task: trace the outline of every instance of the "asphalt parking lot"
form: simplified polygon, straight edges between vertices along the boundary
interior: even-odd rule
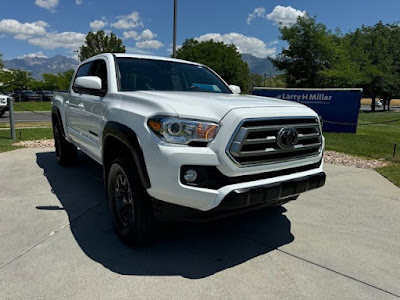
[[[33,112],[25,111],[23,112],[15,112],[14,118],[16,123],[26,123],[45,122],[51,122],[51,112]],[[10,123],[9,112],[6,112],[3,117],[0,118],[0,123]]]
[[[261,299],[400,299],[400,189],[373,171],[326,164],[328,179],[325,187],[302,195],[299,199],[284,206],[226,220],[203,224],[179,224],[165,226],[157,242],[141,248],[130,248],[121,243],[114,233],[103,191],[101,167],[82,154],[76,167],[62,168],[56,164],[53,149],[24,149],[0,154],[0,181],[2,185],[0,217],[0,299]]]

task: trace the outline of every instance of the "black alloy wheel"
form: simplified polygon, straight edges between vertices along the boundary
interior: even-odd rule
[[[151,200],[140,180],[139,176],[135,167],[131,160],[127,158],[121,157],[115,159],[112,163],[108,173],[107,188],[107,194],[113,219],[114,226],[119,237],[128,245],[138,245],[147,243],[151,241],[153,237],[153,213]]]

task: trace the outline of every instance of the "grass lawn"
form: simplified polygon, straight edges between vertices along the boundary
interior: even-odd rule
[[[378,172],[400,187],[400,113],[392,112],[378,112],[380,113],[360,112],[358,124],[370,124],[368,125],[359,125],[356,134],[338,133],[324,133],[326,140],[326,149],[372,159],[377,159],[384,160],[390,163],[389,166],[377,169]],[[398,150],[396,155],[393,159],[393,153],[394,143],[397,143]],[[391,120],[399,120],[395,122],[384,124],[372,124],[374,123],[390,121]]]
[[[16,129],[16,135],[17,139],[12,141],[10,130],[0,130],[0,152],[3,152],[21,148],[21,147],[13,145],[14,143],[18,143],[19,141],[28,140],[48,139],[53,138],[52,128],[36,128],[32,129]]]
[[[51,102],[15,102],[14,105],[14,111],[39,111],[51,111]]]

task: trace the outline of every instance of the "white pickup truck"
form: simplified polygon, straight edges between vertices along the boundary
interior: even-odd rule
[[[322,186],[326,182],[323,166],[324,139],[321,132],[321,124],[317,114],[306,106],[294,102],[240,94],[240,87],[226,84],[214,71],[198,63],[160,57],[108,53],[95,56],[81,63],[74,74],[69,91],[56,93],[53,100],[52,117],[57,159],[61,165],[69,165],[77,159],[77,147],[104,167],[104,183],[116,230],[122,240],[130,244],[146,243],[152,235],[154,221],[169,216],[191,218],[212,218],[285,203],[297,198],[299,194]]]

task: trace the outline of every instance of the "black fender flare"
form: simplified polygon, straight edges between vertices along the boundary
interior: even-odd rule
[[[60,111],[58,107],[54,106],[52,106],[52,121],[54,127],[54,121],[55,119],[56,118],[57,121],[59,126],[60,126],[62,135],[64,136],[64,138],[66,137],[64,129],[62,120]],[[54,118],[53,116],[55,116],[56,117]]]
[[[107,139],[111,137],[115,138],[125,145],[129,150],[134,160],[139,176],[144,188],[147,189],[151,187],[151,185],[146,166],[144,158],[143,152],[136,134],[133,130],[126,126],[122,124],[117,122],[110,121],[106,123],[103,131],[102,140],[102,155],[104,170],[104,182],[107,183],[107,167],[109,162],[104,161],[105,157],[105,152],[107,145]]]

